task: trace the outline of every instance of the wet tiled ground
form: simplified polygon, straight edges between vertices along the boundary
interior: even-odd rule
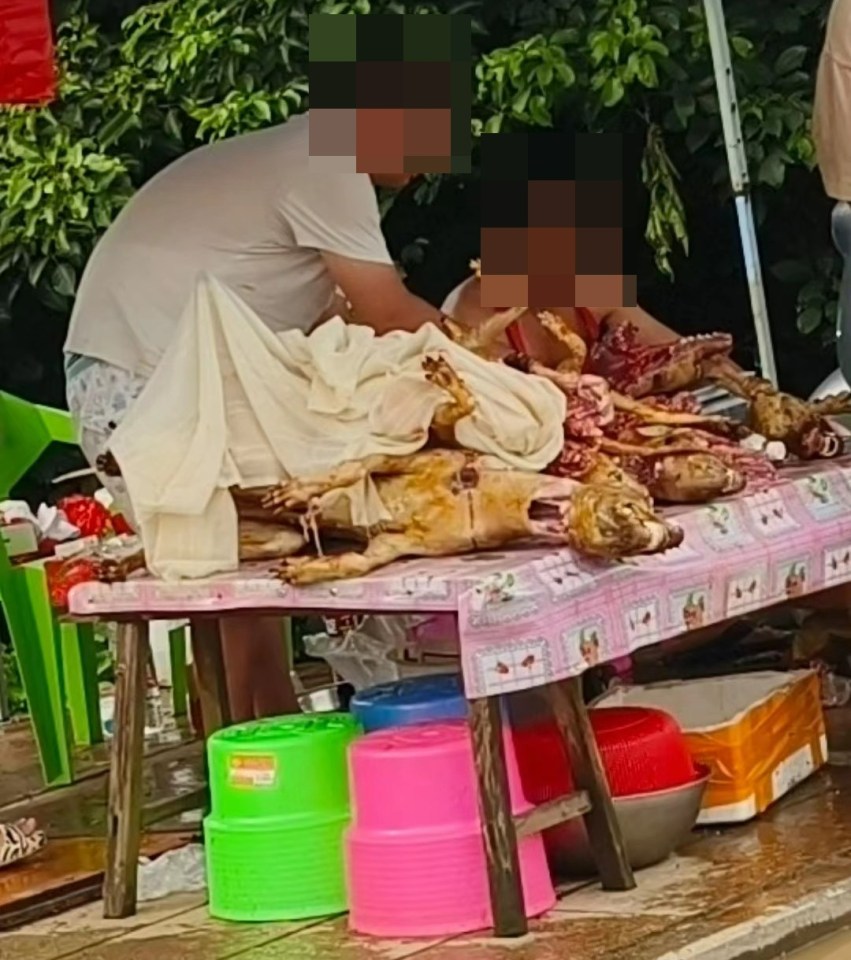
[[[332,957],[347,960],[502,960],[673,960],[704,956],[693,951],[696,941],[722,946],[709,957],[730,958],[743,955],[722,948],[733,940],[756,944],[765,925],[787,915],[794,924],[795,904],[833,902],[835,914],[851,910],[851,770],[836,767],[806,783],[769,814],[753,824],[720,833],[716,831],[696,835],[694,842],[668,863],[639,874],[639,889],[627,894],[602,893],[594,884],[564,890],[556,909],[537,922],[524,940],[498,942],[481,935],[437,941],[376,941],[348,934],[344,918],[309,924],[235,925],[210,920],[201,896],[181,896],[143,906],[136,918],[104,922],[98,902],[0,937],[0,960],[60,960],[159,960],[164,956],[193,960],[316,960]]]

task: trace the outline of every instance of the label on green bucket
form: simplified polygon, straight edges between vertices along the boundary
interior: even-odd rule
[[[239,788],[270,788],[276,786],[277,780],[277,758],[273,755],[263,755],[249,754],[243,755],[235,754],[228,759],[228,774],[230,785]]]

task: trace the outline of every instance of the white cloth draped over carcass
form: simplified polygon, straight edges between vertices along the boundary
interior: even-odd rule
[[[232,291],[208,275],[200,280],[170,346],[147,385],[111,439],[110,448],[123,474],[152,572],[161,578],[200,577],[238,567],[237,515],[229,488],[267,486],[286,478],[319,475],[346,461],[376,454],[407,455],[423,447],[436,408],[449,400],[448,394],[425,379],[421,364],[425,354],[444,354],[476,399],[475,412],[455,425],[455,436],[463,447],[494,456],[510,467],[539,472],[562,450],[566,397],[549,382],[479,358],[451,341],[431,323],[414,333],[394,332],[378,338],[370,328],[332,319],[307,335],[297,329],[274,335]],[[365,526],[386,516],[373,485],[351,492],[353,515]]]

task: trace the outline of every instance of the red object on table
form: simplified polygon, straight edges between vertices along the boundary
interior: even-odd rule
[[[0,104],[7,105],[40,104],[51,100],[55,94],[56,78],[53,41],[47,0],[0,0]]]
[[[662,791],[685,785],[695,780],[698,773],[677,720],[662,711],[648,708],[619,707],[592,709],[589,713],[592,727],[613,797],[620,797]],[[515,751],[525,794],[532,803],[540,803],[571,792],[574,788],[572,773],[555,721],[547,720],[514,730]]]
[[[112,535],[116,532],[115,528],[114,517],[103,505],[93,498],[80,495],[72,495],[59,501],[58,506],[65,514],[69,522],[79,529],[81,537],[95,536],[99,538]]]
[[[66,558],[56,558],[46,561],[44,566],[50,600],[53,607],[60,610],[66,610],[68,605],[68,595],[71,588],[81,583],[97,580],[95,561],[91,557],[81,556]]]
[[[133,528],[122,514],[112,514],[112,523],[114,531],[116,535],[131,535],[135,533]]]

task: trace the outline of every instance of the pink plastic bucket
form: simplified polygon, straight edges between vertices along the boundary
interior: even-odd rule
[[[384,937],[442,936],[474,931],[492,926],[491,912],[471,739],[466,721],[449,721],[376,732],[358,740],[350,750],[350,774],[354,815],[346,840],[351,928],[357,932]],[[519,845],[522,883],[527,916],[537,916],[554,906],[555,896],[541,836],[523,839]],[[516,814],[532,808],[523,796],[510,737],[505,738],[512,808]]]

